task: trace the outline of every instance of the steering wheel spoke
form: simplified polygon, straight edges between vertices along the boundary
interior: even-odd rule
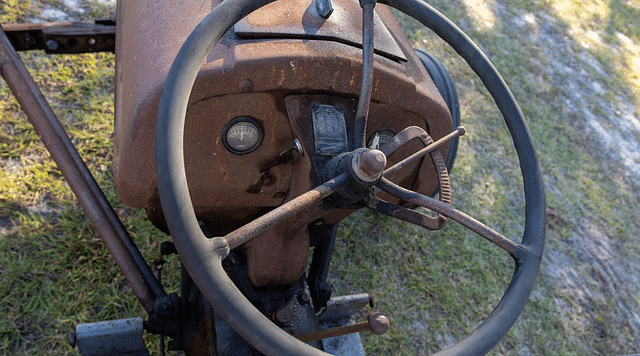
[[[324,198],[330,195],[340,188],[348,183],[350,179],[348,173],[343,173],[337,177],[328,181],[288,202],[224,236],[224,237],[232,250],[278,224],[309,208]]]
[[[434,142],[429,143],[426,139],[422,140],[426,147],[418,151],[389,168],[385,169],[384,175],[388,175],[403,168],[418,159],[437,150],[446,143],[457,137],[462,136],[466,133],[466,129],[462,126],[458,126],[454,131]],[[398,138],[384,145],[381,149],[387,156],[392,153],[405,143],[414,138],[423,138],[422,134],[424,130],[417,130],[411,126],[405,134],[406,129],[395,137]]]
[[[409,203],[421,206],[430,210],[434,211],[455,221],[475,232],[492,243],[508,252],[512,257],[515,253],[518,245],[494,230],[472,217],[454,208],[450,205],[435,199],[401,187],[393,183],[386,178],[382,178],[376,185],[380,189]],[[415,219],[416,215],[411,214],[403,210],[395,210],[391,216],[396,217],[401,220],[414,223],[414,221],[405,219],[407,216]],[[420,223],[415,225],[423,226]],[[418,212],[413,213],[420,214]]]

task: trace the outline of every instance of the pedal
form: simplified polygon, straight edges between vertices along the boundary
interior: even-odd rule
[[[150,356],[149,352],[145,345],[142,337],[143,327],[143,319],[139,317],[137,318],[123,319],[81,324],[77,325],[75,330],[69,334],[69,340],[73,348],[77,346],[80,352],[84,356]]]

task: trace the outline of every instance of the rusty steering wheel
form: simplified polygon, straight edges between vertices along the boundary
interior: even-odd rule
[[[155,162],[159,193],[166,220],[174,242],[186,268],[204,295],[215,309],[239,334],[260,351],[268,355],[328,355],[299,341],[279,328],[257,310],[240,292],[225,273],[221,263],[231,249],[334,192],[354,179],[347,173],[343,173],[226,236],[207,239],[199,227],[189,194],[184,166],[183,147],[184,122],[189,95],[202,62],[223,34],[235,23],[250,13],[275,0],[225,0],[201,21],[183,45],[174,62],[167,77],[158,110],[155,138]],[[510,285],[493,311],[477,329],[448,349],[438,352],[437,355],[483,355],[496,345],[511,327],[524,307],[533,288],[540,264],[545,236],[545,211],[544,190],[536,154],[528,128],[516,101],[497,71],[476,45],[456,26],[430,6],[420,0],[385,0],[385,3],[411,16],[432,30],[455,49],[478,75],[495,100],[511,133],[519,159],[524,184],[525,202],[525,228],[521,244],[511,241],[472,218],[446,204],[420,194],[406,190],[383,178],[379,178],[372,183],[381,189],[410,203],[426,207],[463,224],[508,252],[515,261],[515,269]]]

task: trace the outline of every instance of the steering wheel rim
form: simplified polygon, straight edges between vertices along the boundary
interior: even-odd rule
[[[207,239],[200,229],[190,199],[184,166],[183,138],[185,117],[190,92],[202,62],[220,38],[231,26],[250,13],[275,0],[225,0],[201,21],[182,46],[168,74],[158,109],[155,134],[155,163],[159,194],[169,230],[185,266],[206,298],[234,330],[260,351],[268,355],[329,355],[299,341],[279,328],[252,306],[224,272],[221,263],[231,248],[223,237]],[[388,0],[384,2],[413,17],[434,32],[453,47],[478,75],[493,97],[505,120],[512,136],[519,159],[523,177],[525,197],[525,228],[522,241],[512,255],[515,261],[515,270],[510,284],[499,303],[488,317],[472,333],[436,355],[457,355],[484,354],[493,348],[511,327],[524,307],[533,288],[540,264],[545,238],[545,211],[544,190],[537,157],[527,125],[514,97],[490,61],[472,41],[449,20],[427,4],[417,0]]]

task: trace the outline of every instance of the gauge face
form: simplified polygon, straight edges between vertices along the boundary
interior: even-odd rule
[[[375,131],[373,135],[369,138],[368,145],[370,149],[378,149],[386,143],[392,140],[397,133],[396,129],[389,127],[384,127]]]
[[[261,127],[257,121],[248,117],[241,117],[231,120],[225,127],[222,136],[225,147],[232,153],[241,155],[249,153],[255,150],[261,143],[263,136],[263,132]]]

